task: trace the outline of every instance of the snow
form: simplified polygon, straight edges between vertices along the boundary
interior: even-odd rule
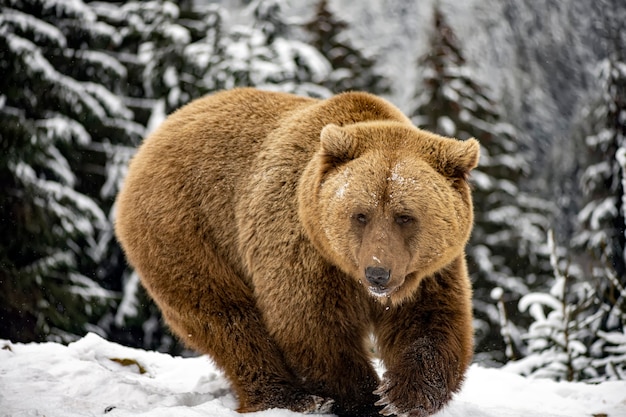
[[[440,131],[443,135],[451,137],[455,134],[456,130],[457,131],[455,123],[449,117],[445,116],[442,116],[438,118],[438,131]]]
[[[0,340],[0,415],[16,417],[29,416],[64,417],[107,415],[113,417],[135,416],[220,417],[238,416],[236,399],[223,375],[207,357],[185,358],[125,347],[105,340],[94,334],[89,335],[67,346],[55,343],[21,344]],[[528,379],[503,370],[488,369],[473,365],[470,369],[463,389],[437,417],[585,417],[604,414],[610,417],[626,416],[626,381],[606,382],[594,385]],[[250,414],[255,417],[296,417],[301,415],[287,410],[274,409]]]
[[[110,91],[103,85],[92,82],[82,82],[82,88],[101,104],[101,106],[109,116],[132,120],[134,113],[124,106],[122,97],[116,95]]]
[[[471,181],[474,186],[481,190],[490,190],[493,186],[493,182],[490,177],[479,170],[474,170],[471,174]],[[483,159],[481,156],[481,163]]]
[[[87,21],[92,22],[96,20],[95,14],[82,0],[66,0],[62,1],[56,0],[43,1],[46,7],[55,7],[57,16],[73,17]]]
[[[137,296],[140,284],[139,275],[133,271],[127,279],[123,287],[123,295],[115,316],[115,323],[122,328],[127,317],[136,317],[138,314],[138,306],[139,302]]]
[[[191,35],[189,32],[189,30],[182,26],[175,24],[168,23],[164,26],[163,30],[166,37],[176,44],[187,44],[191,42]]]
[[[490,295],[492,299],[497,300],[501,299],[503,295],[503,289],[500,287],[494,287],[491,292]]]
[[[151,115],[146,128],[146,134],[152,133],[166,118],[166,104],[164,100],[160,99],[155,102],[152,110]]]
[[[47,154],[45,160],[45,164],[46,168],[53,172],[56,176],[61,184],[71,187],[75,187],[76,178],[67,160],[57,148],[53,146],[49,146],[46,151]]]
[[[68,276],[73,285],[69,286],[68,290],[73,293],[82,296],[80,297],[87,300],[92,299],[114,299],[117,294],[113,291],[107,290],[98,285],[94,280],[80,274],[74,273],[69,273]]]
[[[86,107],[92,115],[101,119],[105,117],[105,111],[95,98],[86,92],[84,87],[90,83],[82,83],[77,81],[72,78],[59,73],[46,59],[38,48],[32,42],[9,33],[7,37],[9,47],[16,55],[20,56],[28,70],[28,75],[34,78],[38,78],[46,81],[52,87],[64,88],[67,92],[64,98],[66,104],[72,107],[76,113],[80,113]]]
[[[311,79],[313,82],[320,83],[327,79],[332,70],[330,64],[316,49],[305,43],[293,40],[288,40],[281,38],[274,40],[274,47],[278,56],[277,60],[284,69],[289,73],[296,73],[298,69],[296,63],[311,73]]]
[[[97,65],[106,71],[111,72],[117,77],[123,79],[127,79],[127,69],[119,60],[106,53],[98,51],[82,50],[69,50],[65,52],[66,56],[72,54],[76,57],[86,61],[84,65]]]
[[[589,223],[592,230],[601,230],[601,226],[605,221],[609,221],[617,216],[617,197],[610,196],[600,201],[592,201],[583,208],[579,214],[579,220],[584,221],[589,220]]]
[[[42,286],[41,276],[43,271],[61,267],[73,265],[75,263],[73,254],[69,251],[59,250],[51,255],[37,259],[36,261],[24,267],[24,272],[37,275],[37,283]]]
[[[94,227],[103,228],[107,223],[106,217],[100,208],[94,201],[70,188],[57,182],[39,178],[33,168],[22,161],[9,163],[9,167],[19,181],[36,195],[53,196],[55,198],[35,199],[36,203],[42,207],[46,207],[58,217],[65,233],[73,233],[77,231],[86,236],[92,236],[94,232]],[[80,217],[74,212],[74,208],[81,212]]]
[[[59,48],[65,48],[67,45],[67,41],[64,35],[58,28],[35,17],[19,11],[8,8],[3,11],[0,21],[8,22],[18,27],[23,32],[32,32],[35,36],[38,43],[47,43]]]
[[[72,119],[60,114],[55,114],[57,115],[47,117],[46,119],[39,120],[36,122],[36,126],[46,132],[46,134],[49,139],[53,138],[68,143],[73,140],[80,145],[85,146],[91,142],[91,137],[83,125]]]

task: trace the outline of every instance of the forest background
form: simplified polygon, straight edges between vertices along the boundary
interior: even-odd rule
[[[18,342],[43,341],[71,342],[90,331],[124,345],[188,355],[165,328],[159,314],[127,264],[113,235],[114,201],[136,146],[166,115],[193,99],[221,89],[247,85],[323,98],[345,90],[362,90],[382,95],[401,107],[419,127],[462,139],[476,137],[482,144],[482,160],[472,176],[477,219],[467,255],[473,283],[477,362],[489,366],[506,366],[521,374],[569,380],[597,381],[626,378],[626,234],[626,3],[616,0],[570,2],[473,0],[467,1],[233,0],[223,2],[3,0],[0,15],[0,337]]]

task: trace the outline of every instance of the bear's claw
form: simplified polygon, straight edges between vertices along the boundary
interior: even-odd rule
[[[392,384],[389,378],[385,378],[377,389],[373,393],[381,398],[374,404],[377,406],[384,407],[379,413],[384,416],[409,417],[426,417],[437,411],[433,409],[429,411],[422,405],[418,405],[414,408],[409,410],[402,410],[391,401],[389,397],[390,392],[393,388]]]
[[[379,413],[385,416],[398,415],[397,408],[391,404],[387,404]]]
[[[311,395],[310,397],[313,402],[312,406],[309,409],[302,411],[306,414],[327,414],[332,413],[332,409],[334,404],[334,400],[332,399],[320,397],[315,395]]]
[[[374,404],[377,406],[384,407],[379,413],[385,416],[398,415],[397,407],[390,403],[387,393],[390,387],[389,380],[384,380],[377,389],[373,393],[381,398]]]

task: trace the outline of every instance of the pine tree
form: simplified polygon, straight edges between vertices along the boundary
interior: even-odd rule
[[[581,186],[584,198],[583,207],[578,215],[579,229],[573,240],[597,284],[602,309],[605,313],[594,344],[595,357],[594,361],[598,374],[597,379],[624,379],[626,375],[626,351],[617,344],[623,337],[626,326],[626,241],[625,233],[626,226],[624,213],[626,198],[626,62],[620,54],[623,49],[618,47],[616,54],[600,63],[598,74],[600,96],[584,111],[581,123],[585,142],[588,150],[582,163],[585,167],[581,177]]]
[[[109,227],[106,215],[98,201],[100,184],[104,180],[99,154],[93,152],[94,145],[114,139],[137,143],[144,130],[132,121],[132,112],[111,92],[123,87],[125,73],[120,63],[92,49],[86,45],[115,45],[116,39],[114,29],[100,23],[86,5],[80,2],[9,0],[0,15],[0,65],[3,75],[0,80],[0,134],[1,142],[0,175],[3,191],[0,196],[0,234],[3,240],[0,256],[2,265],[0,298],[1,314],[0,336],[16,340],[67,340],[90,329],[95,330],[94,319],[114,298],[115,294],[101,286],[96,276],[104,252],[99,244],[100,235]],[[96,78],[102,83],[88,81]]]
[[[598,377],[593,362],[592,345],[605,312],[597,308],[600,304],[595,288],[580,276],[580,268],[559,257],[552,230],[547,239],[551,252],[551,264],[555,275],[549,291],[528,293],[519,300],[519,308],[521,312],[529,312],[533,320],[523,338],[528,345],[527,356],[517,362],[509,362],[507,368],[523,375],[548,378],[557,380],[578,381]]]
[[[520,299],[519,308],[521,312],[529,312],[533,320],[523,337],[527,347],[527,355],[520,360],[507,363],[507,369],[526,376],[543,377],[559,380],[599,382],[609,380],[626,380],[626,335],[624,331],[626,320],[626,289],[619,283],[611,268],[595,268],[592,279],[586,278],[584,269],[559,254],[551,231],[547,240],[551,251],[551,264],[555,275],[549,291],[529,293]],[[607,303],[602,296],[602,289],[606,287],[607,278],[616,287],[619,296],[615,304]]]
[[[413,119],[416,125],[443,135],[464,139],[475,137],[481,142],[481,160],[478,169],[474,170],[471,178],[474,188],[475,226],[468,249],[468,262],[475,289],[474,303],[477,322],[477,352],[489,352],[491,359],[503,361],[504,344],[501,335],[498,308],[491,298],[491,291],[495,286],[502,289],[501,307],[510,310],[516,308],[517,301],[533,287],[541,284],[550,273],[547,249],[544,242],[544,237],[549,227],[550,204],[524,192],[520,187],[527,173],[529,164],[520,146],[521,135],[513,126],[504,122],[501,110],[486,88],[475,81],[472,72],[466,64],[456,37],[439,9],[434,10],[434,26],[427,54],[419,60],[423,81],[417,90]],[[513,358],[524,346],[521,336],[524,327],[523,318],[510,316],[508,336],[514,345]]]
[[[327,0],[319,0],[315,17],[304,26],[312,36],[312,45],[325,56],[332,66],[332,71],[329,77],[324,81],[324,85],[335,93],[351,90],[367,91],[376,94],[385,94],[390,92],[390,82],[376,71],[376,64],[374,60],[363,55],[363,53],[351,45],[345,38],[345,31],[348,27],[347,23],[336,18],[330,9]]]
[[[624,185],[626,178],[626,161],[620,161],[618,156],[626,150],[626,74],[626,61],[607,59],[600,64],[599,76],[601,96],[593,107],[583,117],[588,130],[584,139],[588,149],[588,160],[583,162],[588,166],[584,169],[581,179],[582,190],[585,197],[584,206],[579,214],[580,230],[574,240],[579,247],[592,254],[595,259],[610,264],[622,284],[626,284],[626,245],[624,207],[626,196]]]
[[[0,197],[3,216],[2,235],[12,238],[2,248],[2,296],[3,317],[2,336],[17,340],[42,340],[60,334],[68,339],[91,329],[126,344],[169,350],[175,345],[159,321],[158,311],[134,280],[113,235],[113,202],[125,174],[127,163],[145,132],[144,125],[159,123],[167,113],[208,91],[202,84],[204,59],[213,54],[221,29],[220,10],[214,7],[181,13],[174,3],[161,1],[116,3],[47,1],[10,1],[0,16],[0,67],[8,76],[0,80],[0,116],[4,122],[0,128],[3,152],[0,167],[3,188],[9,191]]]
[[[592,365],[596,371],[593,383],[605,380],[626,380],[626,288],[618,279],[611,266],[607,265],[603,268],[595,268],[594,282],[598,283],[600,291],[599,300],[600,306],[599,310],[603,313],[599,328],[594,334],[595,338],[591,343]],[[611,288],[608,292],[606,287]],[[612,297],[607,297],[608,293]]]
[[[182,12],[174,2],[159,0],[153,1],[133,1],[120,3],[96,2],[91,6],[99,19],[115,28],[119,37],[116,47],[108,53],[122,63],[128,72],[128,104],[137,114],[136,119],[146,125],[158,102],[162,99],[163,111],[166,115],[179,107],[212,90],[203,87],[199,81],[207,70],[216,61],[209,56],[216,54],[215,47],[221,31],[222,18],[220,8],[210,7],[196,10],[192,9]]]
[[[588,151],[583,162],[586,166],[581,177],[584,205],[578,216],[579,230],[573,240],[582,268],[591,278],[572,282],[556,274],[555,286],[562,289],[561,297],[551,298],[555,293],[526,296],[519,303],[523,310],[531,298],[552,310],[547,318],[539,316],[542,310],[535,306],[534,322],[529,329],[529,356],[513,367],[519,370],[521,365],[532,364],[523,373],[551,377],[557,379],[600,381],[626,379],[626,351],[624,347],[626,323],[626,299],[624,215],[626,172],[626,64],[618,58],[605,59],[599,66],[598,77],[601,93],[592,106],[584,110],[581,126]]]
[[[269,89],[320,97],[330,96],[330,91],[320,85],[330,72],[330,65],[318,51],[306,43],[288,38],[291,32],[291,26],[284,17],[281,10],[282,0],[256,0],[248,7],[254,19],[251,26],[235,26],[222,37],[222,42],[219,46],[219,63],[207,71],[204,77],[205,84],[212,89],[229,89],[235,87],[253,86],[265,89]]]
[[[606,356],[592,361],[592,365],[596,367],[604,377],[596,378],[594,382],[606,380],[626,380],[626,330],[622,329],[622,331],[605,332],[601,330],[598,334],[602,340],[603,350]]]

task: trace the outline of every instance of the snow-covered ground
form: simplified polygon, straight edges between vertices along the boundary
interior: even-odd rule
[[[239,416],[235,410],[237,403],[224,377],[207,357],[184,358],[124,347],[105,340],[92,333],[68,346],[53,343],[35,344],[22,344],[0,341],[0,416],[41,416],[50,417],[103,416],[119,417],[123,416],[184,417]],[[470,370],[464,389],[438,417],[579,417],[605,416],[612,417],[626,417],[626,382],[610,382],[594,385],[579,383],[559,383],[547,380],[532,380],[501,370],[487,369],[474,365]],[[269,410],[250,414],[256,417],[297,417],[299,414],[284,410]]]

